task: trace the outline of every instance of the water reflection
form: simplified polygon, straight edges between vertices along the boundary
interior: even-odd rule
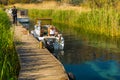
[[[64,33],[62,33],[64,37],[65,41],[65,44],[64,55],[58,54],[60,55],[56,55],[60,58],[57,58],[63,63],[65,68],[67,72],[71,72],[75,75],[76,79],[77,80],[119,80],[120,78],[120,66],[119,62],[120,58],[120,51],[119,47],[120,43],[120,39],[118,38],[113,38],[107,37],[104,35],[100,36],[100,35],[88,32],[83,31],[79,29],[79,32],[75,31],[77,30],[75,29],[70,26],[69,26],[62,24],[54,24]]]
[[[23,24],[21,25],[28,30],[29,30],[30,26],[30,23],[28,22],[24,22],[19,24]]]
[[[91,32],[87,32],[83,30],[78,28],[74,28],[74,27],[63,24],[58,24],[54,23],[55,26],[59,28],[59,29],[62,33],[65,40],[65,46],[64,51],[55,51],[53,54],[54,56],[62,62],[67,72],[71,72],[75,75],[76,79],[77,80],[119,80],[120,78],[120,42],[120,38],[113,38],[107,37],[104,35],[101,36],[97,34],[95,34]],[[33,27],[33,26],[29,28],[30,31]]]
[[[96,61],[88,61],[84,63],[78,64],[64,64],[65,68],[68,72],[73,72],[73,73],[76,77],[77,80],[119,80],[120,78],[120,71],[119,66],[120,66],[117,61],[110,60],[106,61],[103,62],[99,60],[94,60]]]

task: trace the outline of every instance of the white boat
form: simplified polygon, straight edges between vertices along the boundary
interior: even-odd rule
[[[16,19],[21,23],[28,23],[29,22],[29,18],[28,17],[25,17],[21,18]]]
[[[42,41],[45,47],[53,51],[56,50],[63,50],[64,48],[64,39],[61,33],[57,32],[57,35],[52,36],[48,36],[49,33],[48,30],[50,28],[51,24],[42,24],[42,21],[45,19],[40,19],[38,20],[37,21],[37,25],[34,26],[34,30],[31,31],[31,34],[40,41]],[[46,20],[50,20],[52,19],[48,19]]]
[[[28,10],[27,9],[23,9],[18,11],[18,16],[17,20],[21,23],[28,23],[30,21],[28,15]]]

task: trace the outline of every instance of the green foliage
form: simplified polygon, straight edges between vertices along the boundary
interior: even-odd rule
[[[6,0],[5,0],[0,0],[0,4],[5,4],[6,6],[7,2]]]
[[[0,0],[0,4],[8,5],[8,4],[15,4],[15,3],[36,3],[36,2],[39,2],[38,0]],[[41,1],[40,2],[41,2]]]
[[[97,8],[110,7],[111,6],[112,7],[116,7],[118,2],[120,1],[118,0],[86,0],[86,3],[89,3],[91,8]]]
[[[63,0],[57,0],[55,1],[61,2]]]
[[[74,5],[80,5],[80,3],[83,3],[83,0],[71,0],[70,3]]]
[[[35,9],[29,10],[29,15],[31,18],[32,19],[47,17],[53,18],[53,22],[68,24],[72,26],[73,24],[78,30],[80,29],[100,35],[104,35],[108,37],[110,36],[114,37],[115,36],[119,37],[120,35],[120,30],[119,32],[120,26],[120,13],[113,9],[114,8],[109,8],[109,10],[107,10],[103,8],[99,9],[100,10],[94,9],[94,10],[87,12],[82,12],[82,13],[78,11],[68,10],[48,10],[50,9],[46,10],[37,10]]]
[[[21,3],[29,3],[30,0],[20,0]]]
[[[8,3],[9,4],[13,4],[19,1],[15,0],[9,0]]]
[[[17,80],[17,76],[19,71],[18,72],[19,67],[19,63],[18,59],[17,54],[15,51],[14,45],[13,42],[13,34],[10,29],[11,25],[11,24],[8,17],[6,13],[1,10],[0,11],[0,16],[1,14],[0,21],[0,80],[10,80],[14,79],[12,80]]]
[[[69,3],[73,5],[78,5],[86,3],[88,5],[92,8],[102,8],[108,6],[106,7],[110,6],[115,7],[119,5],[117,5],[119,1],[120,0],[54,0],[61,3],[68,3],[69,5]],[[38,3],[43,1],[45,0],[0,0],[0,4],[5,4],[5,5],[9,4],[20,3]]]

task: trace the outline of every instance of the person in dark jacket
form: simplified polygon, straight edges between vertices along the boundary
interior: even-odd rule
[[[13,24],[16,24],[17,26],[17,11],[16,6],[13,6],[12,12],[13,20]]]

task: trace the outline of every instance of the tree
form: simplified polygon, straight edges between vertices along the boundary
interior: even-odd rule
[[[6,5],[8,4],[8,1],[6,0],[0,0],[0,3]]]
[[[90,7],[95,8],[95,7],[99,8],[108,7],[110,6],[115,7],[119,1],[120,0],[86,0],[86,2],[90,4]]]
[[[8,4],[12,4],[16,3],[15,0],[8,0]]]
[[[84,0],[71,0],[71,3],[74,5],[80,5],[81,2],[82,4]]]

